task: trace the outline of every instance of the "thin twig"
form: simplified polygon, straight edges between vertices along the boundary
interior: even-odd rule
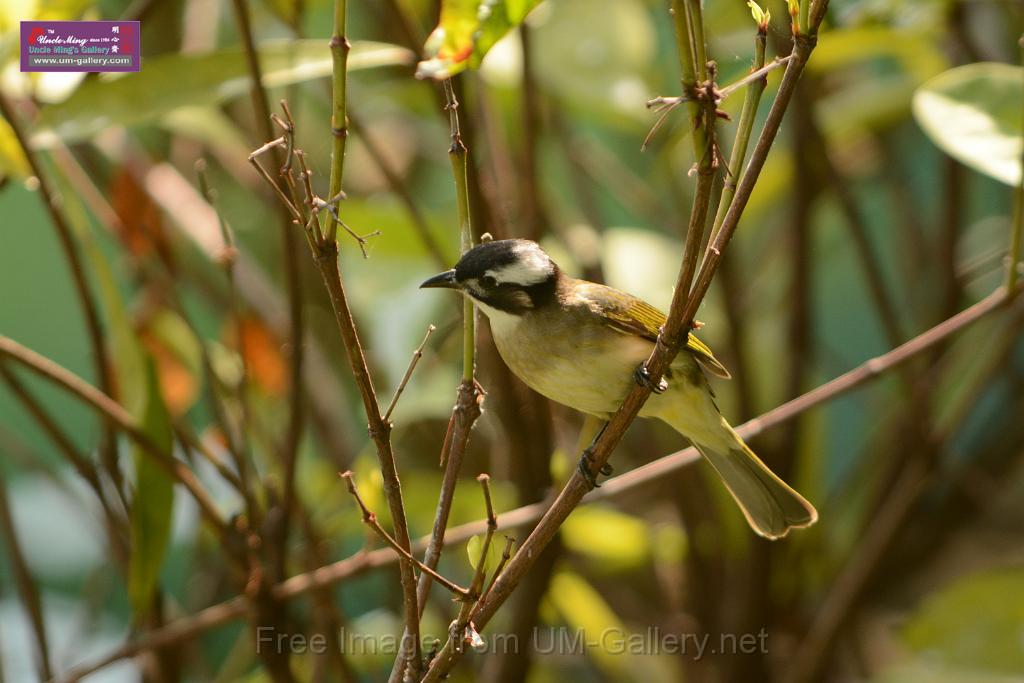
[[[381,526],[375,513],[369,510],[361,498],[355,485],[352,471],[347,471],[339,475],[346,481],[347,489],[352,495],[360,509],[363,522],[365,523],[408,563],[414,566],[422,572],[431,576],[433,580],[437,582],[461,599],[467,599],[471,597],[470,589],[462,588],[415,558],[409,551],[402,548],[396,540]]]
[[[436,327],[432,324],[429,325],[426,333],[421,343],[413,353],[411,361],[383,417],[384,421],[388,422],[397,404],[417,365],[423,354],[423,350],[431,334],[435,331]]]

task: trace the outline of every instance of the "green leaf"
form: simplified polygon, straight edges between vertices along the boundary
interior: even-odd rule
[[[1000,673],[1019,673],[1024,671],[1024,650],[1021,646],[1021,636],[1024,632],[1024,602],[1017,598],[1024,594],[1024,571],[1018,569],[977,573],[960,579],[927,599],[905,627],[904,637],[911,648],[927,653],[948,666],[966,667]]]
[[[171,54],[147,59],[140,72],[114,78],[85,81],[65,102],[47,107],[41,112],[33,141],[40,146],[52,145],[58,138],[68,142],[84,139],[111,125],[137,125],[152,122],[181,107],[208,106],[249,93],[250,81],[243,51],[239,48],[198,55]],[[264,42],[259,49],[264,87],[278,87],[328,76],[332,69],[332,60],[326,40],[290,40]],[[348,67],[350,71],[374,67],[409,63],[413,56],[408,50],[385,43],[355,42],[349,56]]]
[[[952,69],[938,75],[921,86],[914,95],[913,112],[919,124],[937,146],[954,158],[977,171],[1012,186],[1018,185],[1021,178],[1021,156],[1024,145],[1022,134],[1022,109],[1024,105],[1024,68],[1000,63],[976,63]]]
[[[504,544],[503,537],[494,535],[485,558],[485,571],[489,572],[495,568],[500,561]],[[470,565],[475,571],[479,562],[485,538],[485,534],[481,534],[471,538],[467,544],[467,553]]]
[[[486,54],[507,32],[521,24],[529,12],[539,4],[541,0],[442,0],[439,24],[431,33],[424,46],[425,59],[418,64],[417,77],[444,80],[468,68],[477,68]]]
[[[129,562],[128,594],[136,614],[146,614],[150,607],[170,538],[173,506],[173,480],[152,456],[137,446],[132,450],[135,469],[135,494],[131,508],[131,554]],[[141,428],[158,448],[169,453],[172,446],[172,432],[169,414],[161,396],[153,363],[149,361],[147,369],[147,394]]]

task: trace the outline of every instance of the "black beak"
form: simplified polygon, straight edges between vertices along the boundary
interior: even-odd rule
[[[451,269],[434,276],[421,283],[420,288],[443,288],[458,289],[459,287],[455,275],[455,269]]]

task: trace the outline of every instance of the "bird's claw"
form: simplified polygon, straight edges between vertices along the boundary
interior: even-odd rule
[[[601,487],[596,480],[596,475],[592,472],[593,458],[592,452],[589,448],[584,450],[578,464],[578,469],[580,473],[588,483],[592,489]],[[608,463],[604,463],[597,473],[606,476],[610,476],[613,471],[613,467]]]
[[[654,382],[644,363],[641,363],[636,369],[634,373],[634,379],[638,384],[647,388],[656,394],[663,394],[669,387],[668,383],[664,377],[660,378],[658,382]]]

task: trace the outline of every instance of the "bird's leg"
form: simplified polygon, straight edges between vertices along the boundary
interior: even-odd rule
[[[638,384],[647,388],[656,394],[662,394],[667,390],[669,386],[667,381],[664,377],[660,378],[658,382],[654,382],[643,361],[636,369],[634,373],[634,379]]]
[[[583,450],[578,465],[579,472],[590,485],[591,488],[595,488],[600,487],[596,480],[596,475],[592,472],[593,458],[593,450],[597,442],[603,434],[608,425],[608,421],[604,421],[600,429],[591,441],[589,446]],[[600,469],[598,474],[608,476],[612,474],[613,468],[609,463],[605,463]]]

